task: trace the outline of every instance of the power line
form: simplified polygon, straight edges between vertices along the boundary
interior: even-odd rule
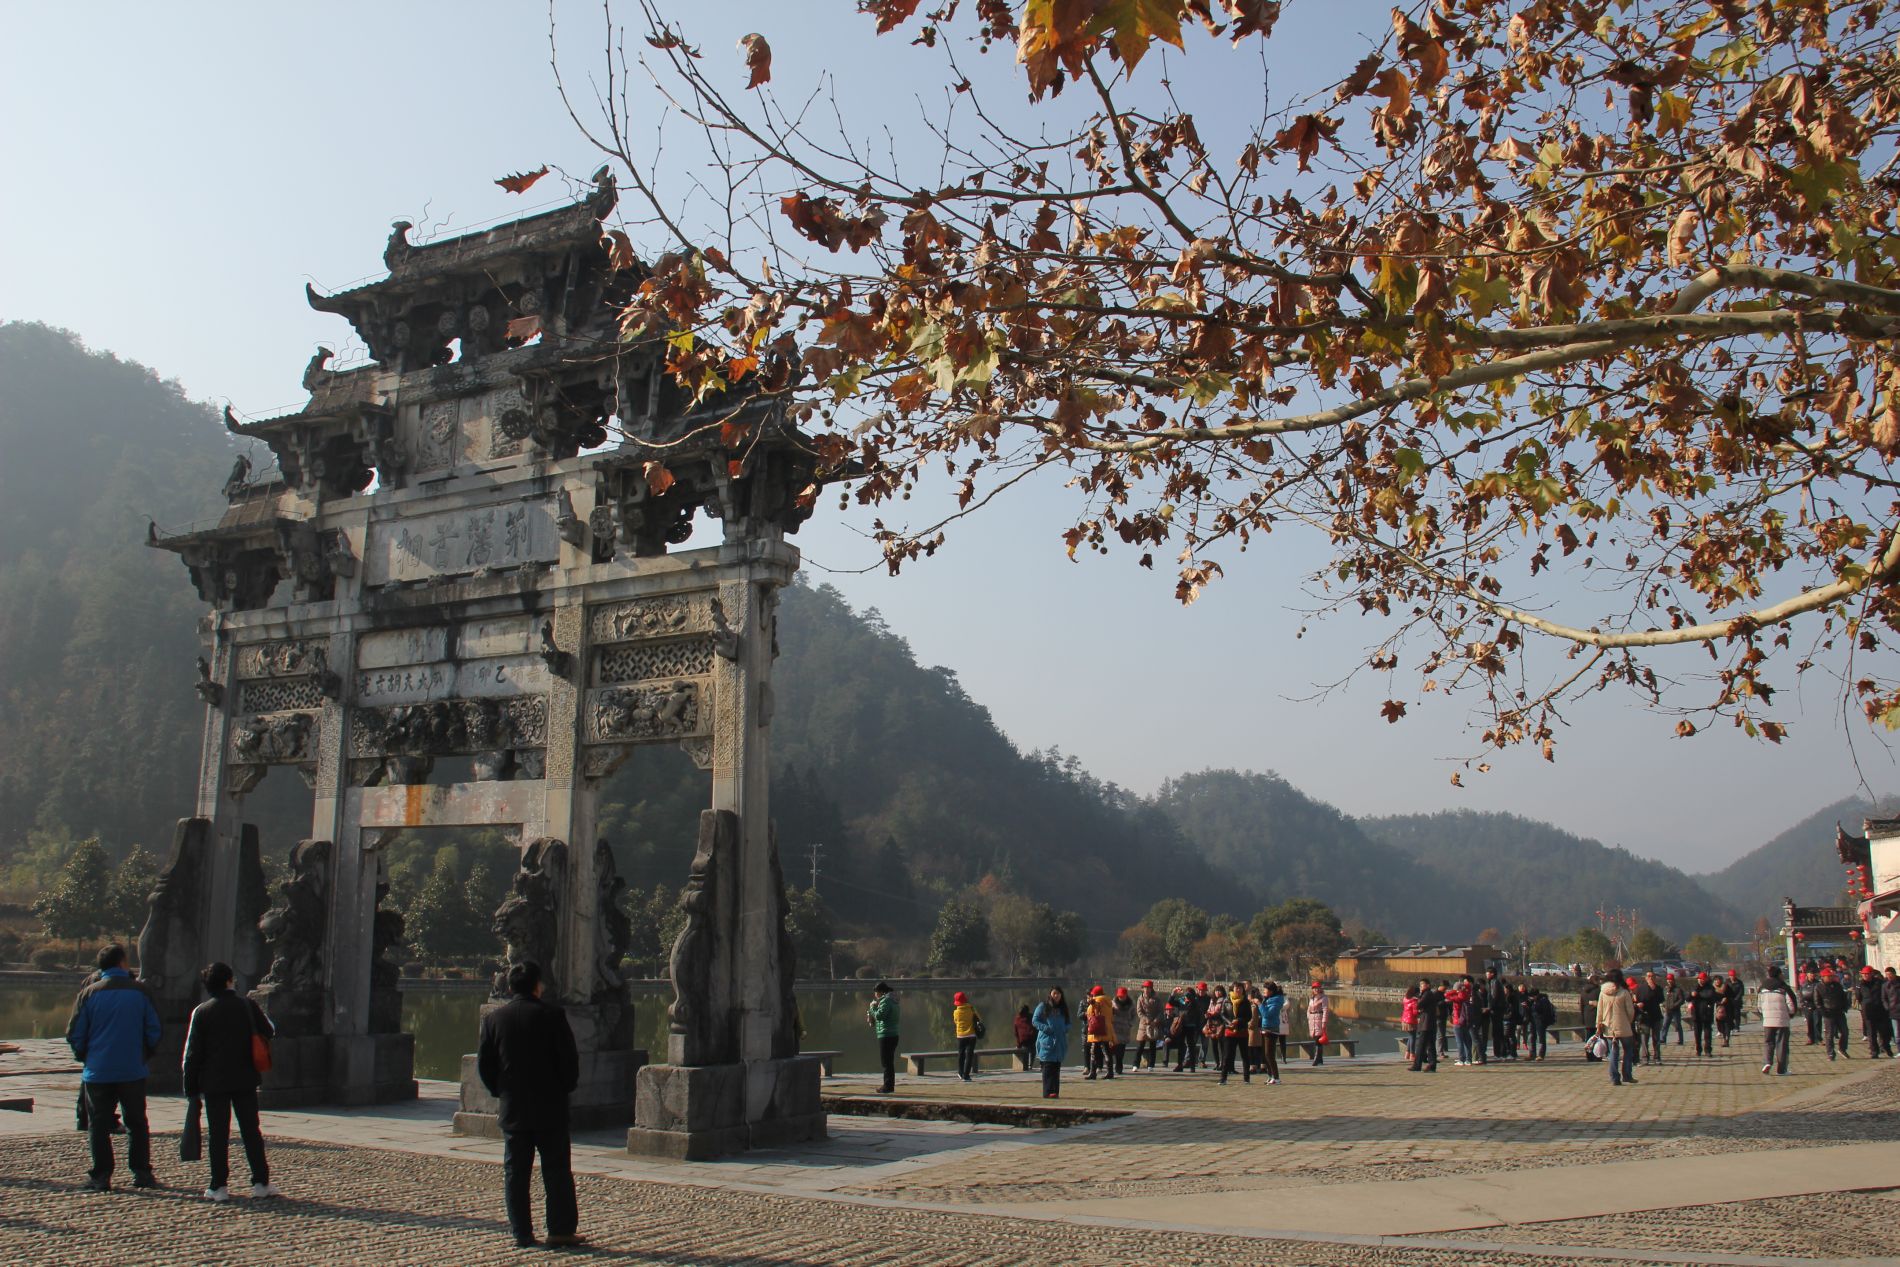
[[[825,846],[821,843],[813,842],[808,847],[808,851],[810,863],[810,890],[816,894],[818,886],[818,878],[820,873],[819,856]]]

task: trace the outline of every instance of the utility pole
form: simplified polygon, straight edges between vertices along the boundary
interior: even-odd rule
[[[810,863],[810,889],[816,893],[818,878],[820,873],[819,856],[824,847],[823,843],[813,842],[808,847],[808,851]]]

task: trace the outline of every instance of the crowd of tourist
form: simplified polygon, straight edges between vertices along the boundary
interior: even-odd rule
[[[1082,1037],[1082,1076],[1090,1081],[1166,1069],[1176,1073],[1213,1072],[1223,1086],[1234,1076],[1278,1085],[1287,1062],[1294,1018],[1303,1006],[1307,1038],[1298,1044],[1313,1066],[1325,1063],[1333,1010],[1322,982],[1310,982],[1305,1000],[1291,999],[1277,981],[1185,984],[1163,991],[1150,979],[1137,988],[1093,986],[1074,1009],[1059,986],[1033,1006],[1024,1003],[1013,1018],[1013,1039],[1022,1067],[1041,1071],[1043,1097],[1058,1098],[1073,1034]],[[1651,971],[1632,976],[1613,966],[1584,976],[1577,994],[1583,1059],[1607,1064],[1612,1085],[1634,1084],[1636,1066],[1662,1066],[1667,1048],[1693,1042],[1692,1058],[1715,1058],[1741,1029],[1751,995],[1738,973]],[[1408,1070],[1436,1073],[1442,1056],[1456,1068],[1548,1059],[1551,1031],[1558,1028],[1558,1005],[1535,978],[1515,982],[1488,968],[1481,976],[1419,980],[1405,989],[1399,1018]],[[1792,1026],[1805,1016],[1809,1045],[1826,1043],[1830,1060],[1847,1055],[1847,1013],[1858,1007],[1869,1056],[1893,1056],[1900,1019],[1900,974],[1864,967],[1852,982],[1844,964],[1804,964],[1793,987],[1771,966],[1753,1001],[1763,1017],[1764,1074],[1786,1074]],[[896,995],[880,982],[866,1017],[879,1036],[883,1094],[894,1092],[898,1040]],[[977,1047],[987,1024],[961,990],[951,1003],[959,1079],[970,1082],[977,1073]]]

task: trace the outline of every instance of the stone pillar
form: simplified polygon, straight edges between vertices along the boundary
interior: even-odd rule
[[[702,816],[699,847],[685,898],[689,921],[673,950],[672,973],[676,996],[667,1065],[642,1069],[628,1151],[640,1155],[688,1159],[825,1137],[818,1061],[796,1056],[785,894],[769,818],[769,727],[773,705],[771,682],[777,588],[790,578],[783,545],[769,538],[728,544],[716,597],[716,625],[725,625],[714,664],[712,809]]]
[[[543,826],[549,837],[567,842],[551,962],[540,964],[553,985],[547,997],[563,1006],[575,1037],[580,1066],[579,1081],[569,1100],[570,1123],[578,1129],[627,1124],[632,1118],[636,1073],[647,1061],[647,1052],[633,1047],[633,1009],[617,971],[602,963],[604,942],[612,940],[611,909],[624,892],[605,841],[596,841],[598,786],[582,767],[581,705],[590,665],[584,605],[575,603],[557,608],[549,618],[555,647],[569,655],[566,674],[551,673],[547,701],[547,735],[542,784],[545,808]],[[473,1053],[463,1056],[461,1106],[454,1120],[457,1133],[498,1136],[497,1104],[480,1083]],[[483,1015],[507,1002],[498,982],[495,1000],[481,1010]]]
[[[242,796],[253,785],[254,771],[232,769],[227,760],[232,713],[237,704],[236,655],[219,613],[210,616],[211,642],[207,649],[211,670],[206,680],[217,687],[218,703],[207,705],[201,752],[201,766],[196,817],[208,823],[209,864],[205,881],[208,887],[199,947],[206,960],[231,961],[234,956],[239,854],[241,843]]]

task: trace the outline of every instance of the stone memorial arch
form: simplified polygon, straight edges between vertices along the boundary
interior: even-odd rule
[[[797,1058],[784,889],[767,807],[776,597],[799,563],[788,543],[816,495],[816,464],[776,398],[762,394],[692,399],[661,372],[662,340],[622,341],[615,312],[648,274],[610,253],[601,229],[616,194],[604,170],[588,198],[553,211],[418,246],[398,222],[384,252],[387,278],[309,302],[348,320],[370,355],[367,365],[332,371],[322,349],[305,370],[302,410],[228,428],[269,447],[277,470],[256,480],[242,458],[226,486],[229,507],[215,526],[150,540],[180,555],[209,611],[199,672],[206,722],[196,814],[184,822],[141,943],[147,974],[172,1020],[190,1003],[195,968],[209,958],[231,959],[284,1034],[266,1092],[280,1101],[362,1103],[414,1095],[412,1041],[401,1033],[397,972],[386,953],[401,937],[400,915],[386,909],[385,842],[408,828],[482,825],[518,833],[522,861],[494,923],[509,960],[536,959],[571,1018],[584,1055],[576,1122],[635,1121],[630,1148],[681,1157],[823,1136],[816,1060]],[[654,745],[679,745],[711,779],[698,842],[679,842],[689,921],[671,958],[675,992],[665,1064],[646,1065],[618,968],[629,935],[611,850],[596,832],[600,781]],[[283,766],[312,788],[311,836],[294,847],[281,891],[265,895],[256,832],[243,821],[245,794]],[[479,1131],[493,1106],[466,1077],[460,1127]],[[698,517],[718,522],[719,543],[682,550]]]

